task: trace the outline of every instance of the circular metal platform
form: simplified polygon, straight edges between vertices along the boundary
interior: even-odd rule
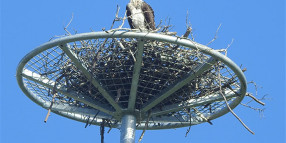
[[[120,128],[122,124],[122,116],[131,114],[136,118],[136,129],[144,129],[148,124],[147,130],[176,128],[199,124],[219,117],[229,112],[221,93],[226,97],[231,108],[235,108],[241,101],[244,97],[246,92],[246,80],[243,73],[237,65],[227,57],[220,53],[210,48],[190,40],[161,34],[153,33],[131,32],[124,31],[104,32],[95,32],[72,35],[54,40],[46,43],[35,49],[24,57],[18,66],[17,73],[17,80],[20,87],[25,94],[32,100],[44,108],[49,109],[55,94],[55,100],[50,110],[55,113],[81,122],[100,125],[104,119],[109,123],[104,126]]]

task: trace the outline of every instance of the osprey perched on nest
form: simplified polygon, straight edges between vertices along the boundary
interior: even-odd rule
[[[154,17],[154,12],[150,5],[149,5],[145,2],[142,0],[130,0],[126,7],[128,19],[129,24],[131,29],[151,30],[156,30],[155,25]]]

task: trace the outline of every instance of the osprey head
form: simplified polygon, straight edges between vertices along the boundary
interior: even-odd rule
[[[135,6],[137,8],[139,8],[141,5],[143,1],[144,0],[130,0],[130,3],[132,3],[134,7]]]

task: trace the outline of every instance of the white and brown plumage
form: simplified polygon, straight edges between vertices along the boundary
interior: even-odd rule
[[[128,19],[129,24],[131,29],[151,30],[156,30],[154,17],[154,12],[150,5],[149,5],[145,2],[142,0],[130,0],[126,7]]]

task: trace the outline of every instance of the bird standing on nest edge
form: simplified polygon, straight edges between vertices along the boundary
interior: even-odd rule
[[[154,17],[154,12],[150,5],[149,5],[145,2],[142,0],[130,0],[126,7],[128,19],[129,24],[131,29],[136,29],[152,31],[150,30],[156,30]]]

